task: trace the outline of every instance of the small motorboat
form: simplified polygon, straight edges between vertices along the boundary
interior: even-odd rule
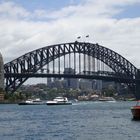
[[[137,101],[136,105],[132,107],[131,106],[131,110],[133,117],[134,120],[140,120],[140,104],[139,106],[140,100],[138,101]]]
[[[41,98],[37,98],[35,99],[29,99],[25,101],[19,103],[19,105],[41,105],[45,104],[45,102],[41,100],[39,99]]]
[[[69,102],[67,98],[68,97],[57,97],[53,99],[54,100],[48,101],[45,103],[48,105],[72,105],[72,102]]]

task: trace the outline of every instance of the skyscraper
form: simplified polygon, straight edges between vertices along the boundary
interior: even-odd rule
[[[79,87],[79,83],[78,79],[70,78],[64,78],[65,84],[64,83],[64,88],[69,88],[70,90],[70,88],[74,89],[78,89]],[[71,68],[65,68],[64,70],[64,74],[75,74],[75,70]]]

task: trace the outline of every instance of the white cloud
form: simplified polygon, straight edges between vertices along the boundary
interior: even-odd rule
[[[12,2],[4,2],[0,4],[0,17],[3,18],[12,18],[10,19],[17,18],[24,17],[24,18],[29,16],[31,14],[29,12],[20,6],[19,6]]]
[[[120,13],[125,5],[131,5],[135,4],[139,2],[139,0],[104,0],[105,1],[100,0],[96,1],[92,0],[87,0],[78,5],[72,5],[63,8],[58,11],[46,11],[43,9],[35,9],[33,13],[22,7],[14,3],[8,2],[0,4],[0,49],[3,55],[5,62],[7,62],[23,54],[38,48],[48,45],[58,43],[75,41],[76,37],[80,35],[84,37],[80,40],[86,42],[85,35],[89,34],[91,37],[87,40],[94,43],[97,42],[102,45],[110,48],[124,56],[138,67],[140,66],[139,51],[140,53],[140,41],[139,43],[140,29],[139,25],[140,23],[140,18],[130,18],[118,19],[112,18],[115,14]],[[50,20],[44,20],[48,18]]]

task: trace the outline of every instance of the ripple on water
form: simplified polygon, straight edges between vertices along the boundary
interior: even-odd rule
[[[127,140],[139,140],[140,136],[139,129],[140,131],[139,124],[140,122],[133,121],[131,120],[132,116],[130,110],[131,105],[132,106],[133,102],[127,102],[105,103],[88,102],[84,103],[77,103],[77,105],[67,106],[59,106],[49,107],[45,105],[39,106],[29,106],[7,105],[1,105],[0,108],[1,113],[0,114],[0,138],[3,140],[53,140],[94,140],[92,139],[99,140],[103,139],[106,140],[112,140],[110,139],[116,140],[120,139]]]

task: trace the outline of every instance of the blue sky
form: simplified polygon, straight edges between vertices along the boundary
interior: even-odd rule
[[[60,9],[71,5],[75,5],[82,4],[86,2],[86,0],[0,0],[1,3],[6,2],[13,2],[19,5],[32,12],[37,9],[42,9],[48,11],[53,11],[60,10]],[[115,18],[119,18],[117,19],[124,18],[132,18],[139,17],[140,15],[140,3],[135,3],[131,5],[126,3],[125,5],[121,6],[116,6],[116,8],[120,9],[121,7],[122,11],[118,14],[113,17]]]
[[[16,2],[14,3],[17,3],[21,5],[29,10],[31,10],[31,11],[35,9],[41,9],[52,10],[61,8],[68,5],[69,4],[69,0],[12,0]]]
[[[78,4],[78,3],[82,1],[80,0],[9,0],[10,1],[15,2],[15,3],[20,5],[24,7],[24,8],[29,10],[32,11],[36,9],[52,10],[57,10],[66,6],[74,4]],[[9,1],[7,0],[1,0],[2,2]]]
[[[128,5],[124,7],[122,7],[123,9],[123,11],[119,14],[114,17],[117,18],[121,19],[126,18],[133,18],[140,17],[140,4],[136,4],[132,5]]]
[[[22,7],[28,11],[33,12],[38,9],[38,10],[42,10],[50,12],[57,11],[58,11],[64,8],[65,7],[80,5],[85,4],[83,3],[87,3],[88,0],[4,0],[0,0],[0,3],[11,2],[12,2]],[[126,2],[126,3],[122,5],[117,5],[117,3],[114,7],[119,10],[120,8],[121,12],[117,13],[118,14],[113,15],[113,18],[121,19],[126,18],[135,18],[140,16],[140,3],[134,3],[130,4]],[[110,9],[110,13],[112,12]],[[134,0],[129,0],[132,1]],[[91,0],[89,0],[90,2]],[[91,1],[95,1],[93,0]]]

